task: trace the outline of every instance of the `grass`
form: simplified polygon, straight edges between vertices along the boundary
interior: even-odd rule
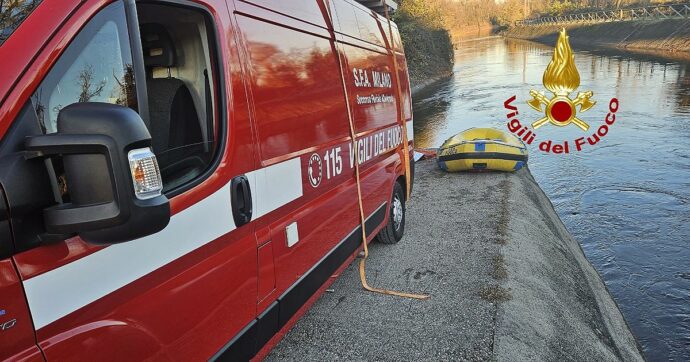
[[[492,264],[493,268],[491,272],[492,277],[497,280],[501,280],[506,279],[508,275],[503,255],[497,254],[493,257]]]
[[[498,303],[504,302],[510,300],[512,297],[509,291],[505,289],[498,285],[491,285],[480,288],[479,295],[481,298],[491,302]]]

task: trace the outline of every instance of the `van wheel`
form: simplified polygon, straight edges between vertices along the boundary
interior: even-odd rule
[[[402,186],[397,182],[395,182],[389,211],[389,220],[385,227],[381,230],[377,236],[377,241],[386,244],[394,244],[400,241],[404,235],[405,223],[405,197]]]

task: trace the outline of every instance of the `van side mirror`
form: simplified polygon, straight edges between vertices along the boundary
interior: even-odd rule
[[[151,137],[145,124],[136,112],[126,107],[104,103],[76,103],[63,108],[59,113],[57,123],[57,133],[26,138],[25,146],[29,157],[48,157],[58,155],[62,156],[69,200],[44,209],[44,221],[47,232],[58,234],[78,233],[85,241],[97,244],[106,244],[124,242],[158,232],[168,225],[170,217],[169,201],[162,193],[162,181],[156,160],[151,150]]]

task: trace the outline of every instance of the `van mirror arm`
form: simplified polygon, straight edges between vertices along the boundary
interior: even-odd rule
[[[40,158],[60,155],[97,154],[104,155],[109,166],[111,185],[116,185],[116,175],[123,171],[118,169],[117,162],[112,162],[117,158],[115,141],[109,136],[95,134],[90,135],[74,134],[49,134],[40,136],[27,137],[25,144],[26,148],[25,159]],[[117,206],[123,203],[116,187],[112,187],[113,201],[85,206],[77,206],[73,204],[64,204],[55,199],[59,204],[53,207],[44,209],[44,217],[46,229],[49,233],[63,234],[86,229],[94,229],[100,227],[117,225],[120,219],[127,216],[120,214],[128,210],[122,210]]]
[[[46,162],[57,204],[43,209],[43,220],[47,234],[77,234],[85,240],[97,244],[108,244],[128,241],[158,232],[168,225],[170,217],[169,200],[161,193],[162,181],[159,173],[143,174],[143,172],[157,172],[156,159],[151,149],[151,136],[143,121],[135,111],[122,106],[104,103],[76,103],[62,109],[58,116],[57,133],[25,138],[24,159],[43,158],[50,161],[57,156],[62,158],[65,182],[69,188],[68,202],[63,202],[51,162]],[[158,187],[150,185],[150,181],[158,179]]]

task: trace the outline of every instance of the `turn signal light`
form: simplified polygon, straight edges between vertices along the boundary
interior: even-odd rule
[[[150,148],[142,148],[129,151],[128,158],[134,187],[135,195],[138,199],[143,200],[150,199],[161,195],[163,184],[161,175],[156,157]]]

